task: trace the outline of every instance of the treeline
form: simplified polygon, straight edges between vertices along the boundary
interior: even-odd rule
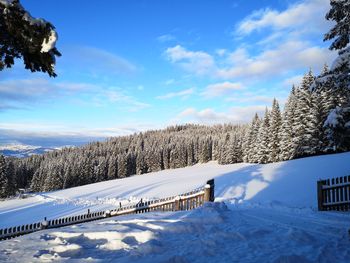
[[[71,148],[65,148],[59,151],[48,152],[42,155],[34,155],[27,158],[16,159],[12,158],[6,158],[7,166],[14,166],[14,171],[11,175],[12,179],[6,181],[15,183],[15,188],[30,188],[35,191],[46,191],[66,188],[113,179],[127,177],[134,174],[140,174],[158,171],[165,169],[178,168],[220,159],[220,150],[224,147],[222,138],[233,136],[242,139],[249,125],[218,125],[209,127],[201,125],[193,125],[189,124],[171,127],[163,130],[149,131],[128,136],[112,138],[104,142],[94,142],[83,147]],[[10,194],[8,190],[4,190],[3,196]]]
[[[349,89],[340,87],[335,89],[333,79],[325,77],[331,73],[326,65],[320,75],[316,79],[311,70],[304,76],[300,87],[293,86],[282,113],[280,109],[278,101],[274,99],[270,110],[266,109],[264,116],[260,118],[257,113],[250,124],[236,125],[231,124],[210,126],[188,124],[170,127],[163,130],[149,131],[128,136],[112,138],[104,142],[94,142],[83,147],[69,148],[21,159],[0,157],[0,182],[3,187],[0,193],[2,197],[13,194],[16,189],[29,187],[35,191],[47,191],[72,187],[108,180],[127,177],[134,174],[141,174],[163,170],[183,167],[215,160],[222,164],[229,164],[242,162],[259,163],[267,163],[327,153],[350,151],[350,117],[345,110],[350,98]]]

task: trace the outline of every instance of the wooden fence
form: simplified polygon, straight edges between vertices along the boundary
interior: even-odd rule
[[[54,228],[92,221],[102,219],[109,217],[150,212],[157,211],[170,211],[191,210],[201,206],[206,202],[210,202],[214,201],[214,179],[208,181],[206,185],[189,192],[180,195],[144,202],[141,199],[139,203],[133,205],[120,207],[115,209],[103,211],[90,212],[89,209],[86,214],[77,215],[54,219],[48,220],[45,217],[43,221],[19,226],[9,227],[4,229],[0,229],[0,240],[12,238],[18,236],[27,234],[45,229]]]
[[[350,211],[350,175],[348,176],[340,177],[324,180],[319,180],[317,183],[318,208],[319,211],[335,210],[340,211]]]

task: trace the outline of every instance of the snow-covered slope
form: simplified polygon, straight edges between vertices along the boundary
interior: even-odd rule
[[[45,217],[49,219],[65,216],[71,214],[81,214],[86,212],[88,208],[92,211],[109,209],[118,206],[120,201],[124,204],[131,202],[137,202],[140,198],[149,199],[170,196],[189,191],[204,184],[208,179],[215,178],[216,189],[215,190],[216,200],[229,200],[233,202],[239,202],[248,201],[257,203],[279,203],[294,207],[316,207],[317,202],[316,195],[316,181],[320,178],[338,177],[350,174],[350,152],[341,154],[326,155],[264,165],[252,164],[242,164],[222,165],[212,162],[179,169],[168,170],[121,179],[97,183],[53,192],[41,193],[26,199],[18,199],[0,202],[0,228],[40,221]]]
[[[43,154],[49,151],[59,150],[65,147],[73,147],[75,146],[67,145],[55,147],[46,147],[30,145],[11,143],[13,144],[8,144],[0,145],[0,153],[4,155],[4,156],[15,157],[20,158],[38,154]]]
[[[315,209],[316,203],[316,181],[320,178],[342,176],[350,174],[350,153],[313,157],[266,165],[240,164],[221,166],[213,162],[180,169],[166,171],[42,194],[28,199],[7,201],[0,203],[0,221],[2,225],[39,219],[46,215],[54,217],[71,213],[79,213],[88,208],[102,209],[116,205],[119,201],[128,202],[143,197],[150,198],[167,196],[186,191],[201,185],[208,179],[216,177],[216,203],[208,204],[198,210],[161,213],[157,212],[119,217],[57,229],[46,230],[9,240],[0,242],[0,262],[153,262],[330,262],[350,262],[350,241],[348,232],[350,227],[350,213],[336,212],[319,212]]]

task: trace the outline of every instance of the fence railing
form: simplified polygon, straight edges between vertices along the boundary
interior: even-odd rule
[[[340,177],[324,180],[319,180],[317,183],[318,208],[319,211],[335,210],[340,211],[350,211],[350,175],[348,176]]]
[[[208,181],[206,185],[189,192],[178,195],[160,199],[143,202],[142,199],[136,204],[128,206],[124,206],[114,209],[102,211],[90,212],[90,210],[85,214],[70,216],[49,220],[45,217],[43,221],[19,226],[9,227],[4,229],[0,229],[0,240],[12,238],[18,236],[27,234],[45,229],[54,228],[92,221],[106,218],[108,217],[142,213],[157,211],[170,211],[191,210],[203,205],[206,202],[210,202],[214,201],[214,179]]]

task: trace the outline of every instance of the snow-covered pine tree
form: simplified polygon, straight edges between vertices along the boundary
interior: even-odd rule
[[[295,114],[295,132],[293,140],[296,146],[294,157],[300,157],[305,156],[311,154],[312,150],[310,144],[310,139],[312,135],[313,131],[309,128],[309,122],[311,122],[313,117],[311,110],[311,86],[313,83],[315,78],[313,74],[311,68],[308,73],[305,74],[302,80],[301,86],[296,91],[296,96],[297,102]]]
[[[349,44],[350,40],[350,2],[347,0],[330,0],[331,8],[326,15],[326,20],[333,20],[335,24],[328,33],[325,34],[324,40],[333,40],[330,46],[330,50],[338,50],[338,56],[333,63],[328,75],[333,81],[333,90],[337,95],[337,100],[338,102],[336,108],[331,109],[324,124],[329,142],[329,147],[337,151],[344,151],[350,149],[348,141],[350,136],[350,48]]]
[[[136,160],[136,174],[143,174],[148,172],[148,166],[146,161],[146,157],[148,152],[142,151],[141,151],[137,153]]]
[[[0,0],[0,7],[0,71],[6,67],[9,68],[13,66],[16,58],[22,58],[26,68],[34,72],[36,71],[47,72],[50,76],[55,77],[54,67],[56,57],[61,56],[61,55],[55,46],[57,39],[57,34],[53,25],[50,23],[42,19],[35,19],[24,9],[18,0]]]
[[[8,186],[8,194],[10,195],[14,195],[16,192],[15,175],[15,169],[14,164],[12,160],[8,159],[6,163],[7,163],[7,168]]]
[[[247,132],[242,146],[243,148],[243,158],[244,162],[257,162],[256,158],[257,144],[257,138],[261,121],[257,113],[256,113],[253,118],[252,122]]]
[[[293,85],[289,96],[285,105],[282,121],[282,127],[280,133],[281,143],[281,147],[280,145],[281,150],[279,158],[281,160],[289,160],[293,158],[297,146],[293,140],[295,132],[296,120],[295,114],[297,101],[296,92],[297,88]]]
[[[310,155],[320,154],[323,150],[324,143],[323,143],[325,138],[324,135],[324,130],[323,126],[324,120],[324,108],[322,99],[321,94],[320,94],[316,92],[312,92],[311,95],[311,100],[310,119],[307,125],[308,125],[308,132],[310,136],[309,143],[310,151]]]
[[[108,167],[107,180],[110,180],[118,178],[118,165],[117,158],[112,154],[109,158],[108,163]]]
[[[282,119],[278,101],[274,98],[270,115],[270,119],[269,130],[270,137],[269,146],[270,152],[268,160],[270,162],[275,162],[279,161],[281,139],[280,137],[281,133],[282,123]]]
[[[6,161],[4,156],[0,154],[0,198],[4,198],[8,196],[9,196],[9,180],[7,172],[7,166]]]
[[[267,163],[269,159],[270,153],[271,152],[269,147],[270,141],[270,133],[269,135],[270,127],[270,114],[267,108],[266,108],[264,117],[261,124],[259,128],[257,139],[257,144],[256,159],[258,163]]]
[[[62,167],[60,164],[52,160],[49,164],[49,168],[47,169],[49,172],[46,177],[45,180],[43,187],[43,190],[46,191],[50,191],[60,189],[64,188],[63,187],[63,180],[64,182]]]
[[[330,47],[331,50],[341,50],[347,46],[350,40],[349,38],[350,32],[350,2],[347,0],[331,0],[330,2],[331,8],[326,15],[326,20],[333,20],[336,24],[331,28],[329,32],[325,34],[324,39],[325,41],[334,39]]]

